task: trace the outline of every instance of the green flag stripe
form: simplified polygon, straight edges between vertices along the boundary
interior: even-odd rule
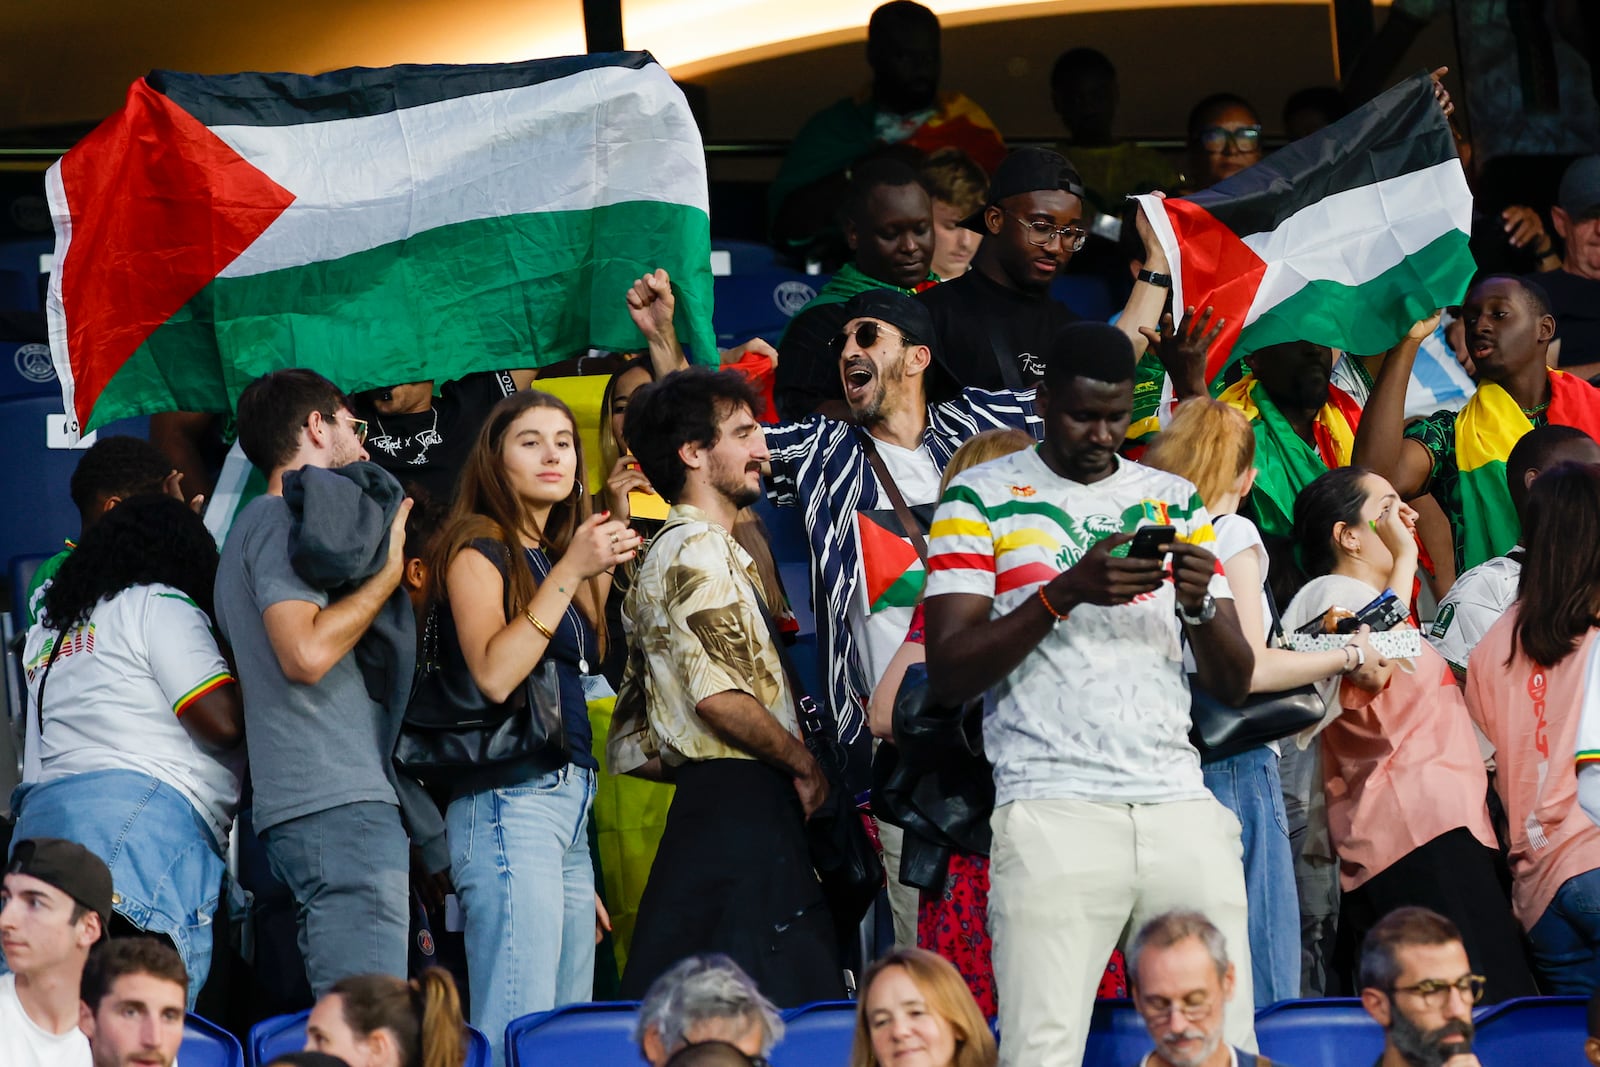
[[[644,345],[625,310],[624,296],[635,278],[661,265],[674,277],[677,328],[697,361],[715,366],[708,218],[695,206],[637,201],[582,211],[527,214],[456,224],[335,260],[244,277],[216,279],[159,329],[127,361],[98,398],[85,432],[122,417],[163,410],[230,411],[246,384],[263,373],[295,365],[315,369],[349,391],[408,381],[454,379],[475,371],[549,365],[596,347],[627,351]],[[624,255],[596,256],[595,249],[622,250]],[[228,370],[219,364],[219,351],[230,353]]]
[[[926,572],[919,564],[909,568],[870,605],[870,610],[875,613],[889,607],[915,607],[922,593],[926,578]]]
[[[1341,337],[1343,349],[1361,355],[1373,355],[1391,349],[1415,321],[1428,317],[1437,309],[1459,303],[1474,268],[1466,233],[1451,230],[1365,283],[1353,285],[1318,279],[1262,313],[1241,331],[1230,358],[1235,360],[1269,345],[1311,337]],[[1404,309],[1390,319],[1372,314],[1376,308]]]

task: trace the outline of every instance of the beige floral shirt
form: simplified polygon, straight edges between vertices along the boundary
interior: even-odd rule
[[[614,773],[630,772],[658,754],[669,765],[719,758],[756,758],[718,738],[697,715],[697,703],[720,693],[739,690],[756,698],[787,729],[798,736],[796,713],[780,658],[763,619],[756,591],[760,579],[753,561],[725,529],[694,507],[676,504],[669,513],[665,526],[650,542],[623,603],[622,617],[629,644],[628,658],[607,742],[607,762]]]

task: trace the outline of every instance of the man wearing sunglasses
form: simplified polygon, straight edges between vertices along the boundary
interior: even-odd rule
[[[1364,1009],[1385,1031],[1385,1048],[1375,1067],[1478,1067],[1479,1061],[1471,1051],[1474,1034],[1473,1009],[1484,993],[1485,977],[1473,973],[1459,929],[1448,919],[1426,908],[1404,907],[1389,913],[1367,933],[1361,948],[1358,977]]]
[[[864,717],[865,702],[906,633],[918,590],[916,581],[900,582],[901,577],[919,575],[914,543],[925,536],[943,470],[958,447],[976,433],[990,428],[1019,427],[1039,436],[1042,426],[1032,410],[1032,393],[966,391],[950,402],[929,403],[927,373],[939,352],[929,311],[922,300],[893,290],[877,289],[853,297],[843,308],[843,329],[830,343],[832,364],[848,408],[849,422],[819,416],[766,428],[770,457],[767,490],[775,505],[801,507],[813,556],[813,588],[822,663],[827,664],[827,701],[842,738],[865,763],[869,740]],[[899,496],[913,530],[900,515],[893,494]]]
[[[964,387],[991,390],[1029,388],[1043,376],[1043,357],[1057,331],[1078,317],[1050,295],[1051,287],[1086,241],[1084,189],[1077,173],[1062,155],[1043,148],[1024,148],[1010,154],[994,174],[987,205],[961,223],[985,236],[966,275],[928,290],[920,296],[931,314],[939,350],[935,398],[943,398]],[[1117,325],[1141,354],[1147,344],[1138,327],[1155,327],[1171,287],[1167,261],[1141,210],[1136,223],[1148,255]]]

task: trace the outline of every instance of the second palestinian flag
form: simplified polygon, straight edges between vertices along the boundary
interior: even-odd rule
[[[1173,268],[1173,309],[1214,307],[1228,324],[1208,356],[1207,376],[1214,382],[1230,361],[1278,342],[1305,340],[1365,355],[1391,349],[1414,322],[1461,300],[1475,269],[1468,247],[1472,199],[1446,118],[1434,98],[1430,78],[1423,73],[1391,89],[1361,109],[1216,186],[1183,199],[1140,197]]]

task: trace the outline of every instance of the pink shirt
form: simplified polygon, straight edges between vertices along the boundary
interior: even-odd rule
[[[1488,848],[1497,847],[1486,809],[1487,777],[1463,698],[1447,663],[1424,641],[1412,675],[1396,669],[1388,686],[1375,695],[1345,682],[1338,693],[1344,711],[1322,733],[1329,828],[1340,860],[1342,889],[1352,891],[1420,846],[1453,829],[1465,827]]]
[[[1573,760],[1584,695],[1588,662],[1597,631],[1591,629],[1574,652],[1548,670],[1535,664],[1520,650],[1506,667],[1518,610],[1515,606],[1486,633],[1469,658],[1466,697],[1472,717],[1496,748],[1496,787],[1507,810],[1511,837],[1510,858],[1513,877],[1513,910],[1524,927],[1530,928],[1539,920],[1562,884],[1572,877],[1600,867],[1600,831],[1577,804],[1576,766]]]

